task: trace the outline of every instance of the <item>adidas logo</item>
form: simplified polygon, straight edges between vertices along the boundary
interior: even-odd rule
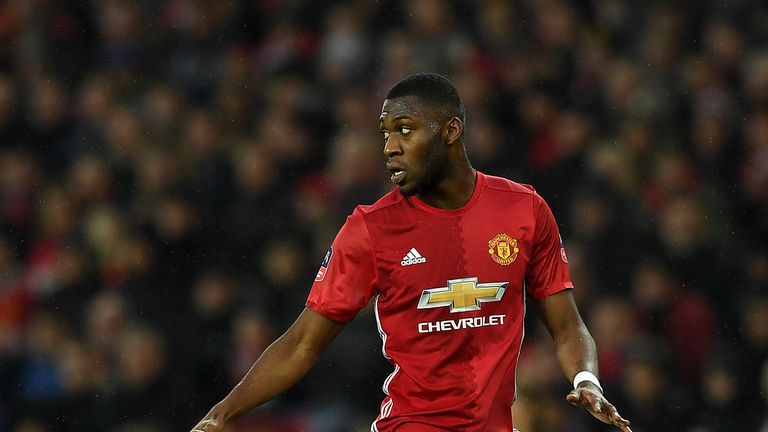
[[[411,248],[407,255],[403,257],[401,262],[401,266],[407,266],[424,263],[427,261],[415,248]]]

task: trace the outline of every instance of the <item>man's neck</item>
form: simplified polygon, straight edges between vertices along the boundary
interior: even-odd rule
[[[466,159],[456,166],[451,167],[450,174],[444,178],[430,189],[428,193],[417,195],[420,200],[428,205],[439,209],[448,210],[453,210],[461,208],[469,202],[475,190],[477,178],[477,172],[469,163]]]

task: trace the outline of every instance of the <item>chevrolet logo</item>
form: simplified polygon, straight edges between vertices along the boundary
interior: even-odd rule
[[[418,309],[434,308],[448,306],[451,313],[477,310],[481,309],[480,303],[485,302],[492,302],[499,301],[502,297],[509,282],[499,283],[500,282],[478,284],[478,277],[448,280],[448,286],[424,290],[419,301]]]

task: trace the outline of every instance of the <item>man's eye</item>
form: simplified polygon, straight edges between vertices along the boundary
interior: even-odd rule
[[[401,126],[399,129],[400,134],[403,135],[408,135],[411,131],[411,129],[405,126]]]
[[[385,131],[380,132],[382,133],[384,139],[386,140],[388,139],[390,134],[386,131]]]

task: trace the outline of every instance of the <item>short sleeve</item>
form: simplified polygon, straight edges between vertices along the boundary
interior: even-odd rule
[[[565,252],[556,222],[550,208],[541,196],[534,192],[534,204],[535,229],[533,250],[526,276],[526,286],[527,294],[534,299],[538,300],[563,290],[573,288]]]
[[[371,239],[361,212],[357,209],[347,219],[328,251],[319,269],[306,303],[307,307],[332,320],[345,323],[352,320],[356,315],[368,302],[375,293],[375,276],[374,253]]]

